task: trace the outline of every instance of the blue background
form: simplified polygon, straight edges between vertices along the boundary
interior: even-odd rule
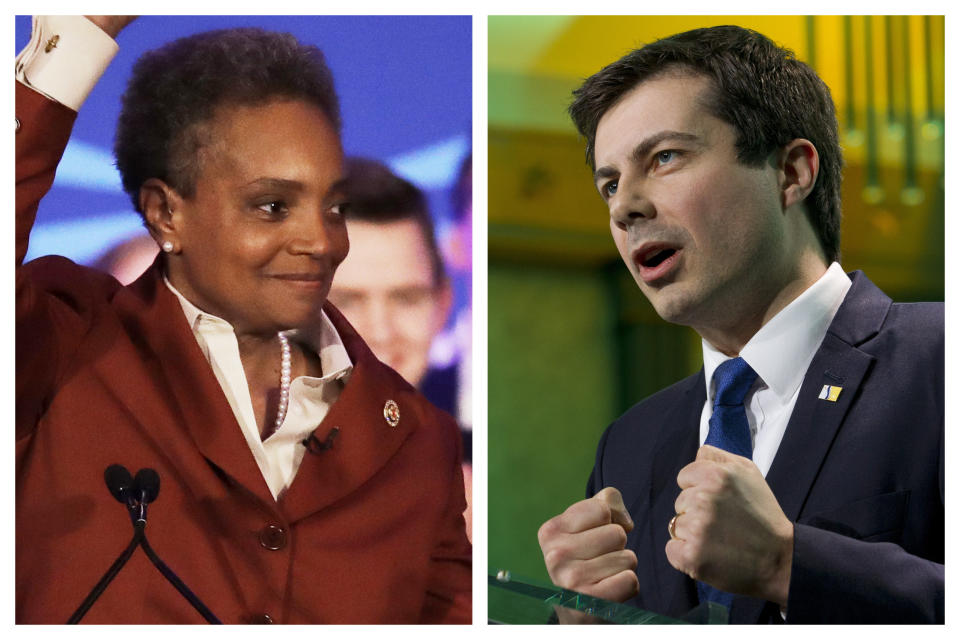
[[[333,72],[343,115],[343,143],[346,154],[378,158],[426,191],[440,231],[446,229],[451,212],[450,191],[462,158],[470,151],[472,102],[471,87],[472,66],[471,17],[463,16],[150,16],[135,21],[119,35],[120,51],[83,106],[51,192],[42,200],[27,259],[53,252],[89,265],[107,247],[141,230],[140,219],[121,189],[111,151],[121,96],[133,64],[140,54],[181,36],[212,29],[247,26],[290,32],[302,41],[319,46]],[[15,43],[18,52],[30,39],[31,17],[17,16]]]

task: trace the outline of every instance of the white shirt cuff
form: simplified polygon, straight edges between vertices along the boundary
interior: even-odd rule
[[[95,24],[82,16],[34,16],[31,40],[16,58],[16,80],[51,99],[78,112],[81,106],[119,49],[118,44]]]

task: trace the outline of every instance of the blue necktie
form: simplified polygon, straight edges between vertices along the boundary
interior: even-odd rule
[[[709,420],[709,430],[705,443],[744,457],[752,458],[752,441],[744,404],[744,398],[759,376],[742,358],[738,357],[724,362],[714,370],[715,395],[712,415]],[[697,582],[698,594],[701,602],[712,601],[729,608],[733,599],[733,594],[718,590],[704,583]]]

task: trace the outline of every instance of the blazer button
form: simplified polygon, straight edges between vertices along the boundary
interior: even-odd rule
[[[279,526],[270,524],[264,527],[259,533],[259,542],[265,549],[272,550],[279,550],[285,547],[287,543],[287,535],[285,530]]]
[[[261,614],[254,614],[250,616],[249,623],[252,624],[273,624],[274,621],[270,615],[266,613]]]

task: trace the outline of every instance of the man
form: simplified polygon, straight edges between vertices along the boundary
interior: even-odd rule
[[[570,112],[586,143],[597,189],[609,207],[612,238],[638,285],[664,320],[693,327],[703,338],[704,370],[637,404],[609,427],[601,440],[585,499],[543,524],[539,536],[549,575],[561,586],[678,617],[706,599],[730,607],[730,622],[942,622],[944,617],[943,402],[943,306],[938,304],[896,305],[859,272],[846,276],[838,264],[841,158],[830,91],[811,69],[758,33],[730,26],[690,31],[652,43],[601,70],[576,91]]]
[[[378,357],[426,395],[435,404],[451,413],[455,412],[455,368],[445,370],[447,376],[428,376],[430,345],[444,327],[452,305],[453,293],[435,237],[433,225],[424,195],[416,186],[392,173],[388,167],[374,160],[355,157],[346,160],[345,196],[348,202],[347,225],[351,249],[337,272],[329,298],[360,332],[365,332],[367,343]],[[471,464],[467,454],[463,468],[468,507],[465,513],[467,536],[471,538]],[[463,431],[465,452],[470,450],[469,431]],[[433,379],[428,390],[424,384]],[[439,396],[428,391],[439,390]]]
[[[345,195],[349,204],[347,222],[351,250],[338,271],[329,297],[360,332],[365,332],[366,340],[376,355],[414,386],[419,385],[428,370],[430,343],[445,325],[452,301],[452,292],[435,238],[433,226],[424,196],[414,185],[396,176],[382,163],[362,158],[349,158],[346,163]]]

